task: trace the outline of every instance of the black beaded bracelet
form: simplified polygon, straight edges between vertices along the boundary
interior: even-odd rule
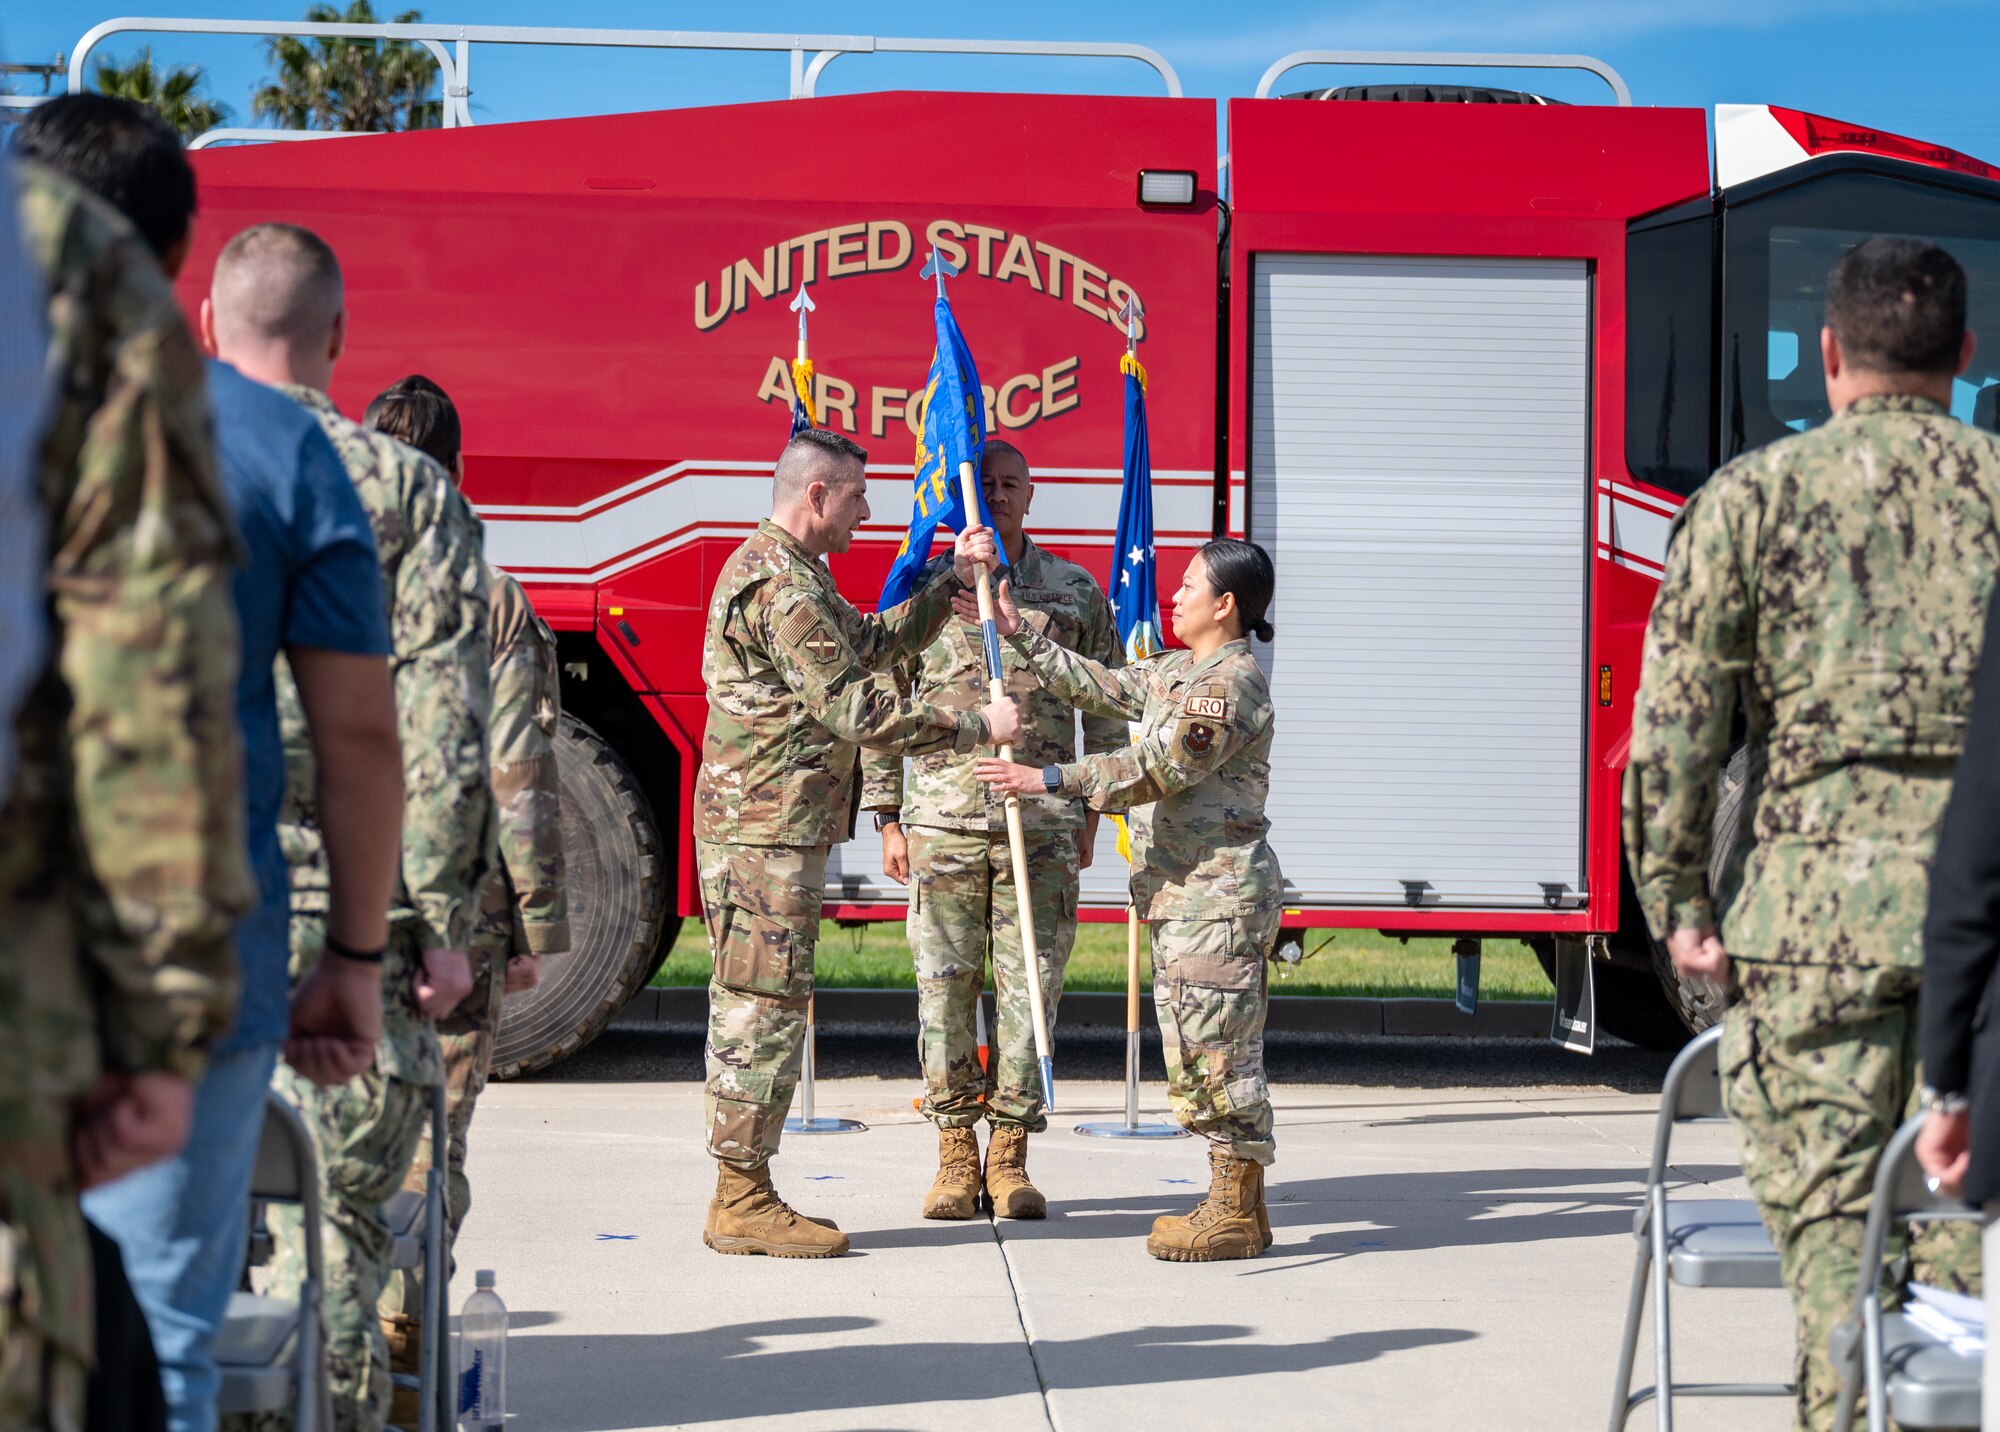
[[[377,965],[384,963],[386,947],[370,952],[356,950],[340,942],[329,934],[327,938],[325,947],[328,952],[341,958],[359,963]]]

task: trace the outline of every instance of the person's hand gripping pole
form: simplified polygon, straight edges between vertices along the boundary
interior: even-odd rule
[[[1005,804],[1014,885],[1037,1060],[1046,1113],[1055,1113],[1053,1068],[1037,939],[1032,908],[1031,886],[1019,796],[1009,792]],[[982,566],[977,575],[976,587],[991,702],[1006,698],[990,572]],[[964,510],[968,515],[980,512],[976,474],[969,462],[960,462],[959,473]],[[1013,761],[1012,743],[998,746],[1000,759]]]

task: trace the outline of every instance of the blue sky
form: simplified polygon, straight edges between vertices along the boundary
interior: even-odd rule
[[[1270,60],[1301,48],[1551,51],[1592,53],[1622,71],[1638,104],[1710,106],[1723,101],[1785,104],[1928,139],[2000,164],[2000,106],[1991,77],[2000,46],[2000,0],[1432,0],[1408,4],[1377,0],[1259,0],[1259,4],[1121,0],[1063,4],[1021,0],[1001,11],[875,3],[816,4],[771,0],[754,7],[613,0],[419,0],[425,20],[450,23],[827,32],[880,35],[1123,41],[1151,46],[1171,61],[1192,96],[1248,95]],[[782,55],[669,54],[486,47],[474,51],[474,116],[482,122],[776,98],[786,94],[787,64]],[[1159,93],[1151,72],[1131,64],[856,55],[828,68],[821,93],[892,88],[1059,90]],[[124,5],[76,0],[7,0],[0,12],[0,57],[45,62]],[[212,93],[250,123],[249,95],[265,64],[257,41],[125,36],[108,46],[120,58],[150,38],[158,58],[206,65]],[[181,8],[166,2],[148,11],[219,18],[273,18],[303,14],[304,0],[207,0]],[[1566,99],[1596,100],[1604,90],[1585,76],[1547,76],[1520,84]],[[1288,87],[1338,82],[1332,70],[1300,70]]]

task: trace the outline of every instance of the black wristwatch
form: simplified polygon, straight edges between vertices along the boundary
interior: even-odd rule
[[[1055,793],[1061,790],[1062,782],[1062,774],[1060,766],[1052,764],[1044,767],[1042,773],[1042,777],[1045,789],[1049,793]]]
[[[893,811],[876,811],[873,815],[874,830],[878,833],[882,832],[887,824],[900,824],[900,810]]]

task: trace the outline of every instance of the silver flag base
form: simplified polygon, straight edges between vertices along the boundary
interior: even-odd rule
[[[1112,1121],[1079,1123],[1073,1130],[1080,1135],[1101,1138],[1147,1139],[1168,1139],[1188,1136],[1188,1131],[1176,1125],[1153,1121],[1128,1124],[1122,1121]]]
[[[786,1120],[782,1127],[786,1134],[830,1134],[866,1131],[867,1126],[861,1121],[846,1118],[828,1117],[794,1117]]]

